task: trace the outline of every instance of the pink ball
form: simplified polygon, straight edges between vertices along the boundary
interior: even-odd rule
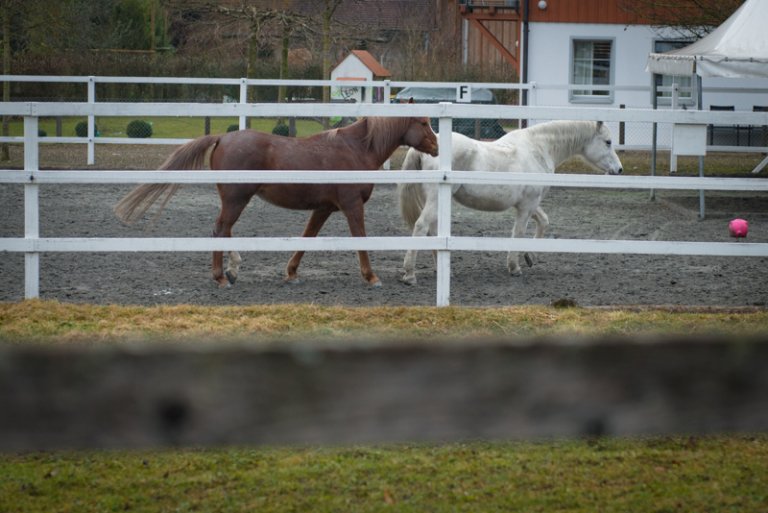
[[[738,238],[746,237],[748,232],[748,223],[746,220],[737,218],[730,221],[729,226],[729,231],[731,236]]]

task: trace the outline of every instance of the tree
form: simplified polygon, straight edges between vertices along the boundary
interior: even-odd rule
[[[313,25],[311,17],[293,8],[291,2],[282,2],[266,0],[242,0],[238,2],[215,2],[206,0],[190,1],[171,0],[169,4],[177,14],[195,14],[194,23],[200,26],[208,25],[208,33],[236,35],[245,51],[245,77],[255,77],[258,59],[273,56],[273,48],[279,48],[279,78],[288,78],[288,53],[294,38],[305,37],[313,32]],[[280,86],[277,100],[281,102],[285,95],[285,87]],[[213,44],[209,37],[204,36],[208,47],[200,51],[209,50]]]
[[[19,44],[18,51],[35,55],[43,54],[48,55],[65,50],[80,51],[98,49],[147,49],[149,45],[149,34],[148,19],[149,5],[148,0],[102,0],[95,2],[88,0],[63,0],[56,2],[49,2],[42,0],[27,0],[16,10],[20,21],[14,29],[18,31]],[[10,0],[11,4],[17,0]]]
[[[324,7],[322,15],[323,24],[322,29],[322,67],[323,79],[327,79],[330,77],[331,55],[330,51],[331,47],[331,27],[334,14],[343,0],[324,0]],[[323,102],[326,103],[330,102],[330,87],[323,87]]]
[[[297,12],[285,10],[275,10],[269,9],[261,12],[256,16],[258,28],[257,30],[255,25],[253,39],[265,24],[272,24],[276,30],[276,36],[280,41],[280,59],[279,78],[282,79],[288,78],[288,57],[292,36],[297,33],[307,33],[311,32],[310,24],[307,17]],[[277,101],[282,102],[285,95],[286,87],[282,85],[278,87],[278,96]]]
[[[12,18],[20,13],[23,4],[21,0],[3,0],[0,3],[0,15],[2,19],[2,69],[4,75],[11,75],[11,70],[12,34],[11,30]],[[4,80],[3,85],[3,102],[10,102],[10,82]],[[3,144],[0,148],[0,160],[6,161],[10,159],[9,148],[7,144]],[[7,115],[3,115],[2,120],[2,135],[6,137],[9,135],[9,120]]]
[[[635,14],[638,18],[658,27],[674,27],[682,38],[687,38],[699,39],[724,22],[745,0],[620,0],[620,7],[628,12]]]

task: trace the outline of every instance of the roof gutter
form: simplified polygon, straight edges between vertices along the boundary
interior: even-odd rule
[[[522,41],[523,46],[522,53],[522,58],[521,81],[524,85],[528,83],[529,30],[529,22],[530,0],[524,0],[522,7],[523,8]],[[522,105],[528,106],[528,89],[521,90],[522,96]],[[522,123],[527,127],[527,120],[522,120]]]

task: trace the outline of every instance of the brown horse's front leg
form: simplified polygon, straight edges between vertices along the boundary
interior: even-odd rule
[[[347,219],[351,235],[355,237],[366,237],[364,221],[364,210],[362,201],[352,207],[344,209],[343,212]],[[358,251],[359,264],[362,276],[366,283],[373,287],[381,287],[380,280],[373,271],[370,262],[367,251]]]
[[[372,268],[367,251],[358,251],[358,256],[360,265],[361,273],[364,279],[370,286],[375,287],[381,287],[382,285],[380,280],[377,275],[373,272]]]
[[[313,211],[302,234],[302,237],[316,237],[322,227],[334,210],[335,209],[319,209]],[[286,267],[286,272],[285,281],[291,283],[298,283],[298,278],[297,271],[301,260],[305,252],[303,251],[298,251],[293,254]]]
[[[224,275],[223,270],[223,252],[219,251],[214,251],[212,254],[212,275],[213,279],[218,285],[221,288],[231,285]],[[216,237],[215,232],[212,236]]]

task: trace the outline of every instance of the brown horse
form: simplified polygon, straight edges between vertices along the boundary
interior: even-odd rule
[[[160,170],[203,170],[206,152],[210,149],[210,169],[218,170],[377,170],[401,144],[437,156],[437,139],[427,118],[367,117],[346,127],[327,131],[305,138],[292,138],[245,130],[200,137],[176,149],[161,166]],[[315,237],[332,212],[340,211],[346,216],[351,236],[362,237],[366,235],[364,223],[364,205],[371,196],[374,184],[217,184],[222,206],[213,231],[213,237],[231,237],[233,226],[254,194],[275,205],[285,208],[313,211],[303,232],[303,237]],[[125,223],[135,222],[161,197],[160,211],[179,188],[180,184],[145,184],[137,187],[115,205],[115,214]],[[230,252],[228,269],[223,271],[223,252],[213,252],[212,265],[213,278],[221,287],[235,283],[241,260],[237,252]],[[380,286],[380,281],[371,268],[367,252],[359,251],[359,262],[364,281],[373,286]],[[296,251],[288,262],[285,280],[297,281],[297,270],[304,251]]]

